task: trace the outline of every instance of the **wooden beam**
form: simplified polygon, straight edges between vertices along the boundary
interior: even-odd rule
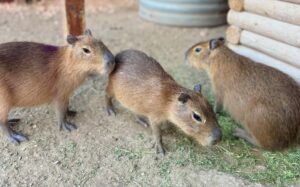
[[[67,32],[68,34],[79,35],[83,34],[85,27],[85,11],[84,0],[65,0],[65,13],[66,11]]]
[[[289,75],[290,76],[300,85],[300,69],[297,68],[290,65],[289,64],[279,60],[266,55],[250,48],[244,46],[228,44],[228,47],[234,51],[235,52],[241,55],[251,59],[256,62],[264,64],[270,66],[279,70]]]
[[[299,3],[295,4],[287,2],[276,0],[230,0],[229,3],[231,9],[236,11],[240,11],[244,10],[250,12],[252,12],[258,14],[285,22],[293,24],[300,25],[300,0],[296,0],[294,1]]]
[[[280,60],[286,62],[295,67],[300,68],[300,48],[299,48],[282,43],[277,41],[257,34],[244,30],[241,32],[240,43],[245,46],[249,47]]]
[[[246,12],[238,12],[231,10],[230,10],[227,17],[228,21],[228,23],[239,27],[245,30],[251,31],[270,38],[298,47],[300,47],[300,26],[295,25],[276,20],[266,17]]]
[[[299,4],[300,4],[300,1],[298,0],[281,0],[284,1],[292,3]]]

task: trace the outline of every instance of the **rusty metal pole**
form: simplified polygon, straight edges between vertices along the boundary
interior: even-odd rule
[[[65,8],[66,16],[67,28],[66,26],[67,32],[68,34],[79,35],[83,34],[85,27],[85,11],[84,0],[65,0]]]

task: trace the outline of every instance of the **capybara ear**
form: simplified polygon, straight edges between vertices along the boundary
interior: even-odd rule
[[[86,29],[84,33],[84,34],[88,36],[92,36],[92,33],[90,29]]]
[[[72,35],[68,35],[67,38],[67,42],[72,45],[74,45],[78,40],[78,38],[76,36]]]
[[[222,37],[221,37],[217,39],[211,39],[209,42],[209,46],[210,50],[211,50],[215,49],[221,45],[225,42],[225,39]]]
[[[186,103],[191,97],[186,93],[181,93],[179,97],[178,96],[178,101],[180,101],[182,103]]]
[[[196,84],[194,87],[194,91],[200,93],[201,93],[202,88],[201,84]]]

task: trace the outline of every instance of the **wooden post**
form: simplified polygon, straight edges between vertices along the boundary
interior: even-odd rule
[[[67,28],[66,26],[67,32],[68,34],[79,35],[83,34],[85,27],[85,11],[84,0],[65,0],[65,6],[66,16]]]
[[[228,27],[226,31],[226,38],[229,43],[234,44],[239,44],[241,34],[242,30],[242,29],[236,26],[232,25]]]
[[[244,9],[244,0],[229,0],[229,5],[230,9],[232,9],[236,11],[243,11]]]

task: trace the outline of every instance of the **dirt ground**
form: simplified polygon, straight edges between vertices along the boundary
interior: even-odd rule
[[[184,135],[173,130],[166,130],[164,134],[164,143],[168,151],[165,157],[156,155],[151,142],[151,130],[143,128],[135,123],[133,115],[125,109],[118,105],[117,117],[108,117],[104,109],[104,99],[103,95],[104,83],[102,78],[94,77],[86,81],[76,92],[71,100],[71,107],[79,112],[77,116],[71,120],[80,127],[72,133],[59,132],[57,122],[53,111],[50,106],[45,106],[28,109],[18,108],[11,113],[11,117],[17,117],[23,119],[16,128],[29,136],[30,140],[18,146],[8,144],[1,135],[0,148],[0,186],[229,186],[261,186],[257,184],[251,184],[233,176],[212,170],[204,170],[189,164],[184,166],[174,165],[171,170],[166,169],[166,163],[170,164],[181,156],[178,150],[172,148],[172,144],[176,143],[177,138]],[[144,51],[158,60],[168,72],[172,74],[177,81],[192,89],[193,84],[200,82],[204,84],[204,90],[209,93],[209,83],[205,74],[194,71],[183,63],[183,53],[193,43],[222,35],[224,35],[225,26],[210,29],[165,27],[144,21],[138,16],[135,8],[112,10],[107,12],[95,11],[87,11],[87,27],[91,29],[96,37],[101,38],[114,53],[124,49],[133,48]],[[17,41],[27,40],[55,44],[63,44],[62,13],[57,9],[46,9],[34,7],[14,7],[1,5],[0,10],[0,42]]]

